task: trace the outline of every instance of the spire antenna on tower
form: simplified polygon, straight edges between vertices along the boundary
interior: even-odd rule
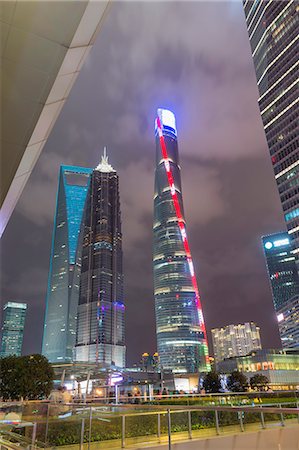
[[[103,154],[101,157],[101,163],[95,169],[101,172],[115,172],[115,171],[111,165],[108,162],[107,148],[105,145],[104,148]]]
[[[107,151],[107,147],[105,145],[104,148],[104,152],[102,158],[102,162],[108,163],[108,158],[107,153],[106,149]]]

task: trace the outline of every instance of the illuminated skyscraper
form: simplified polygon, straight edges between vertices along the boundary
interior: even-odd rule
[[[22,349],[23,337],[27,304],[23,303],[12,302],[8,302],[4,305],[3,312],[3,316],[2,337],[0,357],[4,357],[12,355],[20,356]]]
[[[215,361],[217,363],[227,358],[247,355],[254,350],[261,349],[260,330],[254,322],[235,325],[229,325],[222,328],[216,328],[211,330]]]
[[[269,0],[243,0],[244,8],[259,92],[259,105],[267,140],[276,181],[278,188],[289,236],[292,243],[292,251],[296,258],[299,269],[299,174],[298,119],[298,30],[299,26],[298,3],[294,0],[281,0],[277,1]]]
[[[297,294],[299,290],[299,277],[296,269],[295,258],[291,251],[292,249],[289,236],[287,232],[278,233],[262,237],[263,247],[266,260],[269,278],[271,286],[274,305],[276,311],[285,305],[288,300],[289,300]]]
[[[279,329],[282,345],[285,348],[294,348],[299,350],[299,295],[296,295],[286,302],[278,311],[277,317]]]
[[[272,292],[274,306],[277,316],[280,334],[283,347],[290,347],[299,346],[299,329],[297,333],[294,331],[299,325],[298,321],[299,319],[298,305],[299,291],[299,278],[298,274],[289,236],[287,232],[282,232],[262,237],[262,240]]]
[[[158,349],[161,365],[166,369],[171,369],[175,372],[196,372],[209,369],[209,362],[205,328],[199,294],[186,232],[182,195],[179,160],[177,141],[177,133],[174,113],[159,108],[155,124],[156,140],[156,161],[154,207],[154,222],[153,226],[154,242],[153,256],[156,326]]]
[[[80,284],[76,347],[76,361],[85,362],[95,362],[105,366],[113,364],[119,367],[125,366],[124,317],[123,270],[122,263],[122,247],[121,218],[119,196],[119,182],[117,173],[109,163],[105,152],[100,165],[92,172],[90,186],[87,196],[82,233],[83,240],[82,253],[82,266]]]
[[[81,264],[80,257],[80,230],[87,193],[92,169],[72,166],[61,166],[59,176],[59,183],[56,206],[50,262],[46,308],[42,352],[51,362],[73,361],[76,332],[76,325],[79,291],[80,269]]]

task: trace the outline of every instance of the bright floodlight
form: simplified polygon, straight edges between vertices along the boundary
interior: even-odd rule
[[[281,313],[277,315],[277,319],[279,323],[280,322],[284,320],[284,316],[283,313]]]
[[[265,243],[265,248],[267,249],[271,249],[273,245],[272,242],[269,241]]]

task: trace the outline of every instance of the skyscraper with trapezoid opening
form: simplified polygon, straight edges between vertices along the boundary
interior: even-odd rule
[[[76,326],[81,262],[80,257],[80,231],[85,203],[92,169],[80,167],[63,165],[60,169],[58,190],[57,195],[50,263],[43,339],[42,352],[51,362],[67,362],[73,360],[76,334]]]

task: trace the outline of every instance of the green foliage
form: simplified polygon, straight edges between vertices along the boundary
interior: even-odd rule
[[[0,359],[1,370],[0,371],[0,396],[4,400],[18,400],[22,398],[32,400],[48,396],[53,386],[54,371],[52,367],[44,356],[37,354],[26,356],[10,356]]]
[[[72,416],[65,419],[61,419],[57,417],[58,411],[52,416],[53,410],[49,417],[49,424],[47,436],[47,442],[48,446],[53,447],[68,445],[78,445],[80,442],[81,426],[83,417],[85,420],[84,443],[88,442],[89,438],[89,410],[79,415],[74,409]],[[93,442],[121,439],[121,416],[116,414],[103,417],[100,411],[99,413],[93,413],[90,440]],[[157,435],[158,425],[158,419],[156,414],[138,415],[127,415],[125,420],[126,428],[126,438],[144,437]],[[215,428],[215,411],[201,411],[191,410],[191,426],[193,430],[208,429]],[[175,412],[173,411],[171,415],[171,429],[173,433],[180,432],[188,433],[188,417],[187,412]],[[235,425],[239,427],[240,425],[239,413],[232,408],[230,410],[218,412],[219,427],[223,427]],[[260,422],[261,418],[259,408],[252,408],[252,410],[248,410],[242,416],[245,429],[247,424]],[[42,421],[38,423],[37,432],[37,440],[40,442],[45,442],[46,427],[46,422]],[[167,414],[161,412],[160,417],[160,427],[161,435],[167,435],[168,430],[167,425]],[[280,421],[280,414],[264,413],[264,417],[266,422]],[[29,402],[26,414],[31,414],[36,407]],[[45,418],[47,406],[45,404],[40,409],[39,411]],[[294,414],[284,415],[284,419],[291,418],[296,418],[296,411],[294,406]],[[100,448],[110,448],[111,444],[104,445]],[[17,432],[24,433],[26,429],[21,429]],[[26,436],[30,438],[30,433]]]
[[[229,390],[233,392],[243,392],[247,391],[248,387],[248,384],[246,376],[241,372],[237,371],[233,371],[230,375],[227,380],[227,385]]]
[[[48,443],[52,446],[56,446],[76,444],[80,443],[81,420],[73,416],[72,419],[65,421],[54,418],[50,420],[48,432]],[[140,436],[156,435],[157,431],[157,415],[126,416],[126,438],[132,438]],[[112,418],[108,421],[97,420],[97,417],[93,417],[91,431],[91,442],[119,439],[121,438],[121,416]],[[215,415],[213,411],[192,411],[191,416],[192,430],[215,427]],[[188,417],[186,412],[171,414],[171,429],[173,433],[178,432],[188,431]],[[167,418],[167,414],[161,414],[160,421],[161,426],[160,429],[162,435],[166,435],[168,431]],[[45,423],[40,423],[37,430],[37,439],[42,442],[45,437]],[[89,438],[89,427],[88,420],[86,417],[85,425],[84,442],[88,442]]]
[[[269,384],[269,380],[267,377],[267,376],[261,374],[257,374],[250,378],[250,384],[251,388],[261,390],[265,390],[265,389]]]
[[[14,356],[8,356],[0,359],[1,370],[0,371],[0,396],[5,400],[11,399],[13,400],[21,398],[22,385],[22,381],[20,375],[22,369],[21,358]]]
[[[219,374],[214,371],[213,371],[206,373],[203,383],[203,386],[206,392],[211,393],[217,393],[219,392],[221,388],[221,384]]]

